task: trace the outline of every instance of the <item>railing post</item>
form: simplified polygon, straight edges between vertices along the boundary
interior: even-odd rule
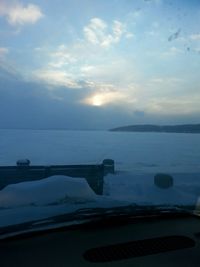
[[[114,167],[114,160],[110,159],[104,159],[103,161],[104,175],[105,175],[109,173],[110,173],[114,174],[115,170]]]

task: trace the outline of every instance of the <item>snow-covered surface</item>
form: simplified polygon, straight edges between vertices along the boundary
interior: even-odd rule
[[[76,179],[69,177],[60,175],[58,176],[52,176],[48,178],[36,181],[20,182],[22,183],[8,185],[0,191],[0,208],[11,208],[30,205],[37,206],[51,205],[55,204],[70,203],[68,202],[77,203],[95,201],[96,195],[90,187],[84,178],[76,178]]]
[[[200,172],[200,166],[199,162],[200,156],[200,134],[141,133],[134,133],[99,131],[74,131],[28,130],[0,130],[0,165],[14,165],[18,159],[28,158],[33,165],[40,164],[46,165],[53,164],[76,164],[101,163],[104,158],[110,158],[115,160],[117,170],[124,170],[134,172],[151,173],[160,172],[174,172],[191,173]]]
[[[8,186],[0,191],[0,227],[32,220],[43,219],[56,215],[74,211],[80,208],[105,207],[124,205],[132,203],[147,204],[178,204],[191,205],[195,206],[200,195],[200,166],[199,162],[200,154],[199,143],[200,145],[200,135],[189,134],[141,133],[86,132],[59,131],[0,130],[0,165],[14,165],[17,159],[26,158],[31,159],[31,164],[94,164],[101,163],[104,158],[111,158],[115,160],[116,175],[109,175],[105,176],[104,196],[98,196],[94,193],[83,178],[72,178],[64,176],[54,176],[39,181],[22,183]],[[163,189],[159,188],[154,185],[154,175],[159,172],[170,173],[174,179],[174,186],[167,189]]]
[[[53,176],[40,180],[9,185],[0,191],[0,227],[44,218],[57,215],[76,211],[78,209],[83,208],[106,207],[125,205],[131,202],[124,200],[120,201],[107,196],[99,196],[94,193],[84,178],[73,178],[59,175],[61,176]]]
[[[81,208],[108,207],[132,204],[133,203],[144,205],[187,205],[196,206],[200,195],[200,186],[199,182],[200,176],[197,174],[174,174],[174,183],[173,187],[166,189],[159,188],[154,185],[154,176],[145,174],[136,175],[133,173],[119,173],[115,175],[110,174],[105,177],[104,196],[97,196],[88,185],[85,179],[81,178],[72,178],[65,176],[52,176],[38,181],[21,183],[9,185],[0,191],[0,227],[13,224],[40,219],[43,219],[60,214],[69,213]],[[192,185],[188,182],[190,180],[194,181]]]
[[[123,173],[123,172],[117,175],[109,175],[105,177],[104,195],[108,195],[114,199],[124,201],[128,201],[139,204],[156,205],[162,204],[177,205],[190,205],[195,206],[198,196],[200,196],[200,174],[192,174],[176,173],[172,174],[173,179],[174,183],[173,186],[165,189],[157,187],[154,183],[154,174],[145,174]]]

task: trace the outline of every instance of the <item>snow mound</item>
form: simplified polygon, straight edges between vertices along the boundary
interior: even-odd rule
[[[61,175],[56,176],[52,176],[41,180],[24,182],[16,184],[9,185],[0,191],[0,208],[11,208],[23,206],[31,206],[29,205],[38,206],[49,205],[65,203],[83,203],[89,201],[96,201],[96,195],[89,186],[87,182],[84,178],[73,178]]]

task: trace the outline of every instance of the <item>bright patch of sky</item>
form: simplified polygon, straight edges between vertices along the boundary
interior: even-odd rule
[[[153,122],[154,119],[160,116],[160,122],[167,118],[169,122],[177,121],[186,122],[193,121],[200,113],[199,103],[200,99],[200,77],[199,73],[200,61],[200,2],[196,0],[134,0],[59,0],[55,1],[35,0],[0,0],[0,65],[2,78],[6,68],[6,76],[10,72],[12,77],[14,69],[22,82],[27,84],[32,83],[47,88],[48,96],[59,102],[69,102],[80,108],[93,106],[99,112],[108,107],[114,118],[116,108],[122,113],[127,115],[129,121]],[[72,97],[70,90],[79,90]],[[71,112],[77,113],[75,107]],[[19,91],[17,83],[15,89]],[[63,89],[66,93],[60,93]],[[134,117],[138,115],[138,120]]]

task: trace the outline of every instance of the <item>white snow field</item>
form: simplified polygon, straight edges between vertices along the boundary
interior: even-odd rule
[[[116,169],[121,170],[146,173],[152,172],[154,173],[159,171],[166,172],[174,172],[191,173],[200,172],[200,134],[141,133],[110,132],[108,131],[92,131],[40,130],[0,130],[0,165],[15,165],[17,159],[28,158],[32,164],[85,164],[90,164],[101,163],[104,158],[110,158],[115,160]]]
[[[41,180],[33,182],[25,182],[13,185],[9,185],[0,191],[0,227],[32,220],[42,219],[47,217],[74,211],[80,208],[99,207],[106,207],[130,204],[130,203],[147,204],[178,204],[191,205],[195,206],[200,195],[200,166],[199,162],[200,154],[200,135],[192,134],[138,133],[118,133],[102,131],[62,131],[0,130],[0,165],[15,165],[16,160],[26,158],[30,160],[32,165],[37,164],[45,165],[56,164],[94,164],[101,163],[104,158],[112,158],[115,162],[116,175],[105,176],[104,196],[97,196],[88,185],[85,179],[81,178],[73,178],[65,176],[54,176]],[[159,172],[171,174],[174,180],[173,186],[165,190],[154,185],[154,175]]]

